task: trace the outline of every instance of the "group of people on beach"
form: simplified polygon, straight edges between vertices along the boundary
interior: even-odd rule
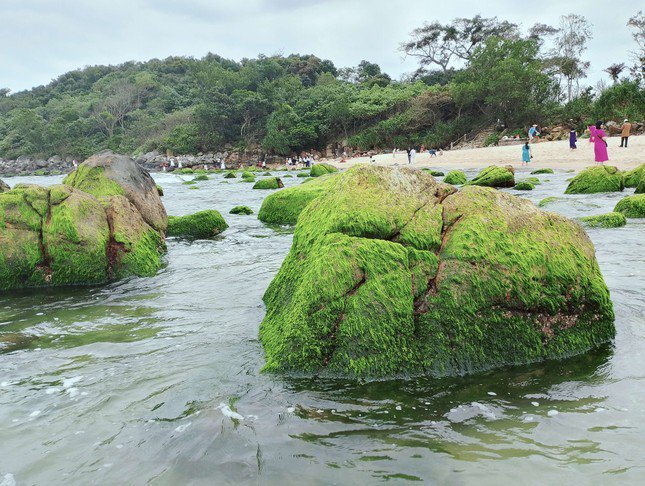
[[[606,126],[602,120],[598,120],[595,125],[590,125],[588,128],[590,134],[589,143],[594,143],[594,159],[596,163],[601,164],[609,160],[608,153],[607,134],[605,130]],[[540,134],[537,129],[537,125],[533,125],[528,132],[528,139],[522,147],[522,165],[528,165],[533,157],[531,146],[533,142],[539,139]],[[625,118],[621,130],[621,147],[627,148],[629,136],[631,135],[631,124],[627,118]],[[576,150],[578,138],[576,130],[572,128],[569,135],[569,142],[570,150]]]
[[[309,168],[314,164],[314,159],[312,155],[308,154],[304,154],[304,155],[285,158],[285,163],[287,167],[292,166],[296,168],[303,167]]]

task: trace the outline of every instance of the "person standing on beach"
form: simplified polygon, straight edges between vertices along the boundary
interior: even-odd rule
[[[413,164],[415,160],[416,152],[416,151],[413,147],[410,152],[409,161],[410,159],[410,164]]]
[[[411,164],[411,150],[408,146],[408,149],[406,151],[407,153],[408,163]]]
[[[569,138],[570,150],[574,150],[577,149],[576,143],[577,141],[577,134],[575,130],[576,129],[571,129],[570,132]]]
[[[528,132],[529,142],[532,142],[535,137],[536,139],[539,135],[539,133],[537,129],[537,124],[535,124],[531,126]]]
[[[531,148],[528,141],[522,146],[522,165],[528,165],[530,162],[532,157],[532,153]]]
[[[624,148],[627,148],[628,140],[629,137],[631,132],[631,126],[632,128],[631,122],[630,124],[627,118],[624,121],[622,128],[621,135],[621,143],[620,147],[623,147],[623,142],[624,144]]]
[[[608,155],[606,137],[606,133],[604,130],[605,124],[600,120],[595,123],[594,138],[594,146],[595,162],[602,164],[609,160]]]

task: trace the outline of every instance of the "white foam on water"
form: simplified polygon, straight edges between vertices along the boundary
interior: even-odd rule
[[[39,312],[35,314],[37,315],[35,316],[41,316],[45,314],[43,312]]]
[[[490,396],[496,396],[498,395],[494,392],[490,391],[486,393]]]
[[[72,387],[73,385],[77,383],[83,379],[83,376],[76,376],[71,378],[65,379],[63,381],[63,388],[67,389]]]
[[[534,420],[533,416],[528,415],[523,418],[524,423],[525,422],[532,422]]]
[[[551,417],[554,416],[558,415],[560,413],[556,410],[549,410],[547,413],[547,415]]]
[[[9,386],[10,383],[5,381],[4,381],[0,383],[0,387],[4,387]]]
[[[0,481],[0,486],[16,486],[16,481],[12,473],[6,473],[3,477],[1,483]]]
[[[295,407],[288,407],[287,410],[288,413],[294,413],[295,411]]]
[[[597,412],[601,412],[605,411],[605,409],[601,407],[596,408],[594,411]]]
[[[78,394],[79,393],[77,388],[73,387],[66,390],[67,394],[72,398],[76,397]]]
[[[402,407],[399,405],[398,405],[394,408],[398,411],[402,410]]]
[[[41,412],[40,410],[36,410],[29,414],[30,419],[31,418],[34,418],[41,414]]]
[[[175,432],[180,433],[184,432],[192,423],[193,422],[189,422],[185,424],[179,426],[174,429]],[[122,448],[122,445],[121,446]]]
[[[532,404],[532,405],[536,407],[540,406],[539,405],[539,402],[534,401],[530,403]]]
[[[244,420],[244,416],[238,413],[233,411],[229,406],[223,403],[219,403],[221,404],[216,408],[221,410],[221,411],[223,415],[232,419],[240,420]]]
[[[50,395],[61,391],[61,389],[54,387],[50,387],[45,390],[45,393],[48,395]]]

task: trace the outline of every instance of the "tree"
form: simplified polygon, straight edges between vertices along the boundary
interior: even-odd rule
[[[640,11],[628,20],[627,26],[633,29],[632,35],[638,47],[637,50],[632,52],[632,56],[635,62],[635,64],[630,69],[634,78],[639,79],[645,78],[645,17],[642,11]]]
[[[9,88],[0,88],[0,98],[8,97],[11,91]]]
[[[586,72],[589,67],[590,63],[586,62],[581,59],[583,53],[586,49],[587,40],[592,37],[591,25],[583,16],[575,14],[568,14],[560,18],[560,25],[555,40],[555,47],[552,52],[552,64],[556,69],[566,86],[567,100],[572,100],[575,95],[579,92],[579,80],[586,77]],[[574,93],[574,84],[576,89]]]
[[[399,47],[407,55],[419,58],[421,66],[435,65],[440,67],[444,72],[448,70],[453,60],[468,61],[476,48],[492,37],[514,39],[518,37],[518,30],[517,25],[506,21],[498,21],[497,17],[485,18],[478,15],[472,18],[458,18],[445,25],[438,22],[427,23],[412,31],[410,40]]]
[[[606,68],[604,71],[608,73],[614,84],[616,84],[618,81],[620,74],[624,71],[625,67],[626,67],[624,63],[615,63]]]

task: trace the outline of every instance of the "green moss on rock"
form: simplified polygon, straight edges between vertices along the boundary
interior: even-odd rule
[[[427,168],[423,168],[422,170],[427,173],[435,177],[442,177],[445,175],[444,172],[432,169]]]
[[[271,178],[262,179],[258,181],[254,184],[253,189],[278,189],[284,187],[284,186],[280,178],[274,177],[269,177]]]
[[[296,177],[301,178],[305,178],[310,177],[310,172],[308,171],[306,172],[298,172],[296,175]]]
[[[269,224],[278,224],[282,225],[291,224],[295,224],[300,214],[307,205],[313,200],[326,192],[333,183],[335,176],[328,176],[310,180],[312,181],[308,184],[302,184],[298,186],[290,187],[271,194],[265,198],[258,214],[258,219]]]
[[[552,196],[544,198],[538,204],[539,207],[543,207],[554,202],[559,201],[564,199],[559,197],[553,196]]]
[[[576,175],[570,182],[565,192],[567,194],[585,194],[607,192],[618,192],[624,190],[623,174],[616,167],[610,166],[598,166],[585,169]]]
[[[201,174],[194,177],[193,181],[205,181],[209,180],[208,176],[205,174]]]
[[[595,258],[593,246],[581,226],[556,214],[540,212],[531,202],[489,188],[467,187],[458,192],[415,169],[358,166],[333,179],[326,191],[314,199],[299,216],[290,253],[264,295],[267,313],[259,332],[266,354],[265,370],[332,376],[377,377],[426,374],[436,376],[470,373],[511,364],[521,364],[575,355],[614,338],[613,308]]]
[[[644,194],[645,192],[645,178],[642,178],[636,188],[634,194]]]
[[[514,173],[511,167],[489,166],[481,171],[475,178],[465,184],[466,185],[471,185],[491,187],[511,187],[515,186]]]
[[[9,185],[4,182],[5,181],[0,180],[0,193],[7,191],[8,191],[11,189]]]
[[[170,216],[168,220],[168,236],[184,237],[191,238],[210,238],[224,231],[228,226],[226,222],[219,212],[214,210],[204,210],[190,215],[178,217],[174,216]]]
[[[586,226],[594,228],[598,227],[605,228],[612,228],[621,227],[626,225],[626,220],[625,215],[619,212],[612,212],[606,214],[591,216],[584,217],[580,218],[581,222]]]
[[[514,187],[515,190],[533,190],[535,186],[534,185],[534,184],[528,181],[519,181]]]
[[[630,218],[645,218],[645,194],[634,195],[625,197],[618,202],[614,209],[615,212],[619,212]]]
[[[254,213],[254,212],[250,207],[246,206],[235,206],[228,212],[231,214],[246,215],[250,215]]]
[[[236,178],[236,174],[233,172],[227,172],[224,176],[225,179],[232,179]]]
[[[163,196],[164,194],[163,188],[159,185],[157,183],[156,188],[159,196]]]
[[[460,170],[452,170],[447,173],[443,180],[444,183],[455,185],[461,185],[465,184],[467,180],[466,176],[464,172]]]
[[[254,173],[251,171],[247,171],[249,170],[242,172],[241,177],[244,179],[254,179],[255,177]]]
[[[641,165],[630,171],[624,173],[624,183],[625,187],[637,187],[639,183],[645,178],[645,164],[641,164]]]
[[[540,168],[542,169],[537,169],[531,172],[531,174],[535,175],[536,174],[552,174],[554,173],[553,169],[549,168]]]
[[[338,172],[338,170],[333,166],[329,164],[323,163],[316,163],[311,167],[310,172],[310,177],[319,177],[328,174]]]

